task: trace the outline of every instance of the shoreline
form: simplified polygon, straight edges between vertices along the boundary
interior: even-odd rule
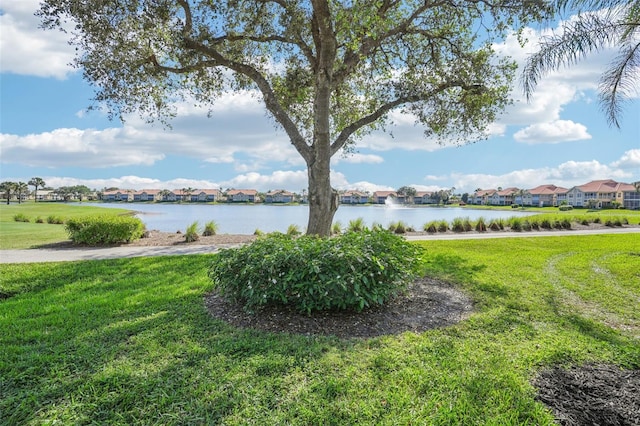
[[[137,245],[133,243],[107,247],[82,247],[67,241],[62,243],[25,249],[5,250],[0,250],[0,264],[27,263],[37,263],[71,261],[98,260],[121,258],[200,254],[211,254],[225,248],[231,248],[240,246],[253,240],[258,237],[251,235],[238,235],[222,234],[209,237],[202,237],[196,242],[188,243],[172,238],[173,244],[159,244],[160,240],[156,238],[153,245],[146,242]],[[405,234],[405,238],[410,241],[449,240],[508,238],[526,238],[605,235],[636,233],[640,234],[640,226],[631,225],[613,228],[604,226],[594,229],[554,230],[544,231],[500,231],[457,233],[452,232],[436,234]]]

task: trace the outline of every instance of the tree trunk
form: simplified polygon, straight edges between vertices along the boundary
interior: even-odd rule
[[[317,159],[312,163],[308,165],[309,195],[309,219],[307,227],[307,235],[316,235],[325,237],[330,235],[333,219],[338,207],[339,195],[331,186],[330,181],[330,155],[325,158]]]

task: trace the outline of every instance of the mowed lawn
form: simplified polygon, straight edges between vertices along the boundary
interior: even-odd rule
[[[216,255],[147,258],[44,264],[0,265],[0,424],[224,425],[341,425],[354,424],[397,425],[420,424],[449,425],[552,425],[554,416],[536,400],[531,380],[541,369],[554,365],[569,366],[595,362],[611,363],[627,368],[640,369],[640,242],[637,234],[422,242],[428,250],[424,273],[443,279],[468,293],[475,302],[475,313],[467,320],[448,328],[361,340],[265,333],[234,328],[208,315],[202,298],[212,287],[206,270]]]
[[[19,204],[15,203],[7,205],[0,202],[0,249],[17,249],[30,248],[45,244],[69,240],[69,237],[62,223],[48,223],[54,219],[59,222],[64,222],[70,218],[93,215],[107,215],[130,214],[126,209],[112,209],[90,206],[84,206],[77,203],[27,202]],[[15,215],[20,215],[26,218],[28,222],[15,221]]]

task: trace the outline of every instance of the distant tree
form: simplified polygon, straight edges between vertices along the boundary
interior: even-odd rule
[[[73,195],[77,198],[82,202],[85,197],[89,197],[87,196],[92,192],[91,189],[84,185],[77,185],[70,188]]]
[[[416,189],[412,187],[408,186],[402,186],[395,192],[399,195],[397,196],[401,196],[405,197],[405,202],[408,203],[412,202],[412,201],[416,194]]]
[[[43,188],[46,184],[44,180],[42,178],[38,177],[33,177],[28,181],[28,185],[35,187],[34,188],[34,201],[38,202],[37,201],[37,194],[38,188]]]
[[[168,196],[170,195],[171,191],[168,190],[168,189],[164,189],[159,192],[159,196],[160,196],[162,201],[166,201]]]
[[[195,190],[195,189],[191,187],[186,187],[188,188],[182,188],[183,200],[186,198],[186,201],[191,202],[191,195]]]
[[[469,193],[466,193],[466,192],[462,194],[461,198],[462,202],[467,203],[469,198]]]
[[[27,195],[29,191],[28,186],[28,184],[24,182],[17,182],[14,190],[18,200],[19,205],[23,199],[23,195]]]
[[[443,142],[461,144],[487,138],[487,127],[509,103],[509,92],[515,69],[513,61],[497,58],[491,43],[519,24],[548,15],[549,9],[545,1],[499,0],[422,1],[410,0],[107,0],[96,2],[72,0],[42,0],[39,14],[45,28],[66,28],[65,22],[72,21],[73,44],[77,47],[76,67],[82,68],[84,77],[98,89],[96,98],[114,117],[139,112],[149,119],[167,120],[177,113],[173,103],[180,99],[210,107],[228,90],[254,90],[260,93],[265,107],[307,165],[309,188],[309,219],[306,233],[328,236],[338,204],[338,194],[330,185],[330,158],[338,152],[349,152],[362,137],[389,124],[392,111],[410,112],[427,132]]]
[[[601,105],[610,124],[620,128],[619,117],[624,102],[634,97],[638,82],[638,67],[640,67],[640,0],[556,0],[555,5],[558,12],[576,10],[580,12],[575,19],[563,21],[559,33],[542,39],[538,50],[528,58],[522,74],[522,82],[525,94],[530,99],[539,81],[551,70],[556,70],[565,65],[573,65],[590,53],[614,45],[618,50],[618,55],[601,77],[599,87]]]
[[[63,186],[56,189],[56,193],[66,202],[71,200],[70,199],[74,196],[74,190],[72,186]]]
[[[3,192],[6,199],[6,205],[10,204],[10,201],[12,193],[16,190],[17,184],[16,182],[9,181],[5,181],[1,183],[0,184],[0,191],[2,191]]]

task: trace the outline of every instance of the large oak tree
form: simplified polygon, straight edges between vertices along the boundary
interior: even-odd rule
[[[309,218],[307,233],[328,236],[339,199],[330,182],[330,158],[340,151],[352,149],[357,140],[389,123],[389,113],[398,109],[413,115],[428,135],[450,143],[467,143],[486,137],[486,128],[509,101],[508,94],[515,68],[512,62],[495,57],[489,44],[511,26],[545,14],[546,2],[540,0],[139,0],[44,0],[40,12],[45,28],[68,28],[71,21],[72,43],[79,47],[75,65],[83,70],[85,78],[97,87],[96,101],[107,106],[114,117],[137,112],[150,119],[170,119],[177,100],[190,100],[209,107],[228,90],[256,90],[268,111],[306,163],[308,171]]]

